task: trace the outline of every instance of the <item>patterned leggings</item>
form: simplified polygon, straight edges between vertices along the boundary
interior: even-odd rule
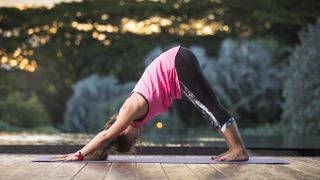
[[[207,118],[215,129],[219,129],[223,132],[233,123],[235,122],[235,118],[229,114],[227,110],[221,105],[216,96],[214,92],[210,86],[207,80],[204,76],[200,68],[200,66],[196,57],[188,48],[180,47],[175,59],[175,65],[177,73],[180,83],[181,89],[190,101],[201,111],[205,118]]]

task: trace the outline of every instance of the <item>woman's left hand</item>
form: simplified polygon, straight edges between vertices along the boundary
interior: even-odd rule
[[[77,153],[70,153],[72,154],[58,155],[53,157],[52,159],[56,161],[78,161]]]

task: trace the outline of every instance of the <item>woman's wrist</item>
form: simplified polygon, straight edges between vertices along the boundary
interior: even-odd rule
[[[77,151],[75,154],[75,158],[76,157],[78,161],[80,161],[84,160],[84,156],[82,155],[81,151]]]

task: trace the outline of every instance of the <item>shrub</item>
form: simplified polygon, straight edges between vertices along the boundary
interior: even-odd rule
[[[283,112],[282,116],[284,124],[290,124],[292,130],[286,133],[298,135],[305,134],[313,134],[320,135],[320,120],[319,116],[320,112],[320,44],[320,38],[319,34],[320,30],[320,18],[314,26],[310,25],[305,29],[299,32],[299,37],[301,42],[300,45],[296,46],[291,55],[289,61],[290,62],[287,73],[287,77],[284,85],[283,96],[285,100],[283,104]]]
[[[30,130],[31,132],[44,133],[50,134],[51,132],[51,134],[60,133],[60,131],[54,127],[52,126],[39,126],[35,127]]]
[[[36,95],[33,94],[29,97],[23,96],[20,92],[15,92],[10,94],[2,101],[0,101],[0,122],[2,121],[3,126],[7,129],[11,126],[15,127],[28,128],[39,126],[51,125],[49,117],[43,106],[39,100]]]

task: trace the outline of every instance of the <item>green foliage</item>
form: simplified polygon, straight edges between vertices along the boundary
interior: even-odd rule
[[[290,125],[288,124],[284,124],[280,122],[275,122],[277,123],[261,125],[257,127],[251,127],[245,128],[241,131],[241,135],[246,136],[253,136],[258,137],[260,136],[265,137],[269,136],[270,137],[285,137],[289,134],[286,133],[290,130]]]
[[[0,131],[3,132],[18,132],[27,131],[27,129],[25,128],[18,127],[12,126],[7,123],[3,121],[0,121]]]
[[[29,128],[38,126],[43,125],[51,125],[50,120],[48,115],[43,106],[39,100],[36,95],[32,94],[31,96],[25,96],[20,93],[16,92],[8,95],[6,99],[0,101],[0,121],[3,122],[1,126],[5,129],[11,128],[9,126],[19,127],[24,128]]]
[[[301,43],[294,49],[290,58],[290,63],[288,69],[286,81],[284,85],[283,96],[285,100],[283,104],[283,122],[290,124],[291,130],[286,133],[299,135],[304,134],[320,134],[320,120],[319,116],[320,112],[320,44],[320,38],[319,34],[320,30],[320,19],[315,25],[310,25],[299,33]]]
[[[1,121],[0,122],[0,131],[9,132],[7,131],[12,131],[13,129],[8,123]]]
[[[313,135],[320,136],[320,118],[319,120],[320,106],[320,55],[319,51],[320,47],[320,39],[319,35],[320,29],[320,20],[314,25],[310,25],[299,33],[301,43],[295,47],[289,59],[289,66],[287,70],[282,94],[284,99],[282,106],[283,110],[282,119],[281,121],[273,124],[267,124],[254,128],[248,128],[243,131],[243,135],[266,136],[282,136],[286,137],[288,136]]]
[[[29,9],[23,11],[13,8],[0,8],[0,49],[10,54],[19,47],[28,50],[33,50],[35,54],[26,56],[30,60],[35,59],[40,67],[33,73],[28,73],[17,70],[6,70],[0,67],[0,101],[4,101],[12,91],[18,91],[24,93],[35,93],[46,110],[55,125],[62,123],[67,101],[72,95],[72,88],[75,83],[95,73],[104,76],[114,76],[122,83],[138,79],[144,68],[143,61],[147,53],[157,46],[166,46],[173,43],[179,43],[185,46],[198,45],[204,48],[209,56],[217,56],[218,49],[223,39],[239,37],[268,38],[290,45],[298,40],[296,31],[310,22],[314,22],[316,18],[320,16],[320,0],[310,0],[302,2],[297,0],[286,1],[270,0],[261,1],[253,0],[238,1],[234,0],[214,1],[210,0],[192,1],[169,0],[164,3],[157,1],[149,1],[139,2],[135,0],[126,0],[123,5],[117,0],[92,0],[79,2],[62,3],[49,10],[45,8]],[[122,18],[131,18],[138,21],[147,19],[153,16],[158,16],[167,18],[174,17],[173,25],[169,27],[161,27],[160,34],[140,35],[121,31],[113,33],[103,32],[112,43],[108,46],[103,45],[96,39],[92,38],[93,31],[81,31],[72,27],[72,22],[110,24],[120,27]],[[182,36],[168,33],[170,28],[176,28],[192,19],[199,19],[203,18],[210,22],[222,22],[230,27],[230,33],[219,32],[214,35],[206,36],[198,36],[194,34],[186,34]],[[64,24],[58,28],[56,33],[50,33],[42,28],[48,25],[50,26],[58,22]],[[33,46],[30,42],[42,37],[49,37],[48,42]],[[28,33],[29,28],[39,28],[41,32]],[[271,114],[278,114],[278,104],[275,108],[271,108]],[[77,45],[75,41],[81,36],[81,43]],[[104,20],[101,18],[105,13],[109,18]],[[196,115],[191,115],[188,119],[197,119]],[[181,6],[177,9],[173,7],[177,3]],[[271,121],[272,117],[262,121]],[[266,106],[273,106],[276,102]],[[77,15],[80,11],[81,16]]]
[[[47,125],[45,126],[37,126],[31,129],[29,129],[30,132],[43,133],[50,134],[50,133],[54,134],[56,133],[60,133],[60,131],[52,126],[48,125],[50,126]]]

